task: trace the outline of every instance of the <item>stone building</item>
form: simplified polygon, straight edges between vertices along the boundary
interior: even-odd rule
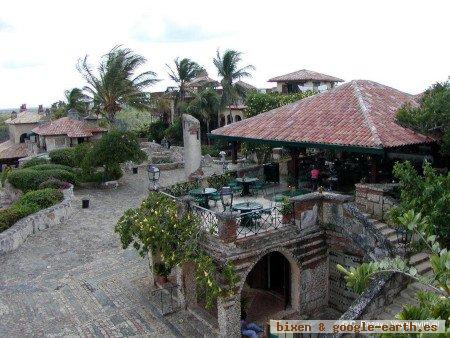
[[[341,79],[333,76],[332,76],[304,69],[298,71],[279,76],[274,77],[268,80],[268,82],[276,82],[277,86],[276,91],[280,93],[291,93],[302,92],[312,90],[312,91],[321,92],[331,89],[335,87],[337,83],[345,81]]]
[[[211,326],[222,337],[239,337],[241,313],[245,310],[249,320],[267,325],[269,319],[298,319],[302,318],[319,319],[337,319],[347,310],[357,297],[346,285],[344,278],[336,269],[337,262],[348,268],[364,261],[383,258],[392,254],[392,245],[367,222],[363,214],[355,207],[351,197],[329,193],[312,193],[292,198],[293,214],[290,220],[282,221],[275,215],[266,215],[271,225],[263,230],[253,232],[243,231],[238,214],[232,212],[216,213],[214,225],[216,231],[210,231],[205,240],[200,243],[219,267],[230,262],[235,266],[239,281],[232,296],[219,298],[214,308],[209,310],[204,308],[201,295],[197,293],[195,278],[195,265],[187,263],[175,269],[178,297],[182,307],[187,308]],[[188,198],[180,202],[180,210],[198,211]],[[201,217],[204,222],[211,223],[211,217]]]

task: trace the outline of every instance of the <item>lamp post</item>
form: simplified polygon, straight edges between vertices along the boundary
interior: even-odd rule
[[[408,245],[411,243],[412,237],[412,233],[405,229],[396,229],[397,242],[403,247],[404,253],[406,257]]]
[[[222,187],[222,188],[220,192],[220,198],[225,212],[227,208],[231,208],[233,201],[233,192],[231,188],[229,187]]]
[[[157,167],[153,165],[149,165],[147,169],[149,182],[153,184],[153,186],[149,186],[149,190],[157,191],[158,189],[157,183],[160,177],[160,169]]]

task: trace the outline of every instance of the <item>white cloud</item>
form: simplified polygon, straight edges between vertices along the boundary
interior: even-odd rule
[[[88,53],[92,63],[118,43],[130,48],[148,58],[147,68],[157,72],[162,80],[152,90],[163,90],[169,83],[165,65],[177,57],[190,57],[206,67],[212,77],[217,76],[212,64],[216,49],[232,48],[244,52],[244,64],[253,63],[257,68],[249,82],[260,87],[270,86],[266,81],[270,77],[305,68],[334,75],[348,80],[359,78],[374,80],[411,93],[419,92],[434,82],[445,80],[450,73],[450,47],[447,42],[449,2],[436,0],[424,1],[389,0],[367,1],[350,0],[344,1],[323,0],[319,1],[240,1],[230,0],[226,2],[184,1],[96,1],[80,0],[73,4],[63,1],[31,1],[18,0],[2,4],[0,19],[0,107],[16,107],[25,102],[30,106],[41,103],[48,104],[62,98],[65,89],[84,84],[75,67],[77,60]]]

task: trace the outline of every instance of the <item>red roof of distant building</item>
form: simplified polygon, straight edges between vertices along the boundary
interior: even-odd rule
[[[211,131],[213,135],[225,137],[300,143],[323,144],[376,148],[380,149],[405,145],[431,142],[435,140],[397,124],[395,118],[397,109],[407,102],[417,106],[414,96],[375,82],[363,80],[355,80],[347,83],[326,92],[312,96],[258,115]]]
[[[342,79],[313,71],[303,69],[298,71],[279,76],[269,79],[268,82],[299,81],[317,81],[340,82],[345,82]]]
[[[40,126],[34,129],[33,128],[33,132],[39,135],[49,136],[52,135],[66,135],[73,138],[78,137],[89,137],[96,133],[104,132],[107,130],[102,128],[93,126],[86,122],[69,118],[70,117],[63,117],[48,124]]]

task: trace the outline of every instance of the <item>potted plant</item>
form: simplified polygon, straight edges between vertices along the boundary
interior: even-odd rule
[[[293,205],[290,201],[289,198],[285,197],[282,203],[280,210],[280,212],[282,216],[282,223],[287,224],[285,223],[289,223],[292,220],[293,216]]]
[[[155,263],[154,268],[154,272],[156,275],[156,283],[160,285],[163,285],[169,282],[168,277],[172,269],[165,264],[163,263]]]

